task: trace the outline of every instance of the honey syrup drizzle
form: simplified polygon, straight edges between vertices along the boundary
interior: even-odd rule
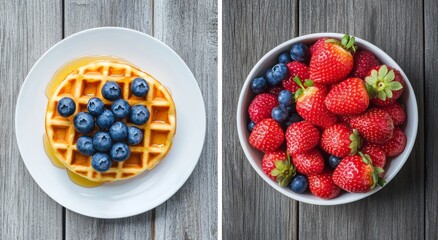
[[[54,165],[59,168],[63,169],[67,169],[66,170],[71,181],[80,186],[89,188],[92,187],[96,187],[102,185],[103,183],[91,181],[79,175],[74,173],[66,168],[59,160],[56,156],[56,155],[53,149],[50,144],[50,143],[46,134],[44,134],[43,137],[43,143],[46,154]]]

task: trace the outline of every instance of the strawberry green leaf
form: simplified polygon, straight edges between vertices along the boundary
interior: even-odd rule
[[[386,65],[382,65],[380,68],[378,73],[379,77],[383,77],[381,78],[385,77],[388,72],[388,69]]]
[[[278,169],[274,169],[271,171],[271,175],[275,177],[280,175],[281,173],[282,172]]]
[[[299,89],[294,93],[294,97],[296,101],[303,93],[303,89],[299,88],[301,89]]]
[[[305,79],[304,85],[305,87],[309,87],[314,86],[314,82],[312,80],[308,79],[306,81]]]
[[[358,131],[355,129],[353,129],[353,133],[351,134],[349,138],[350,138],[351,142],[349,146],[351,150],[350,153],[350,155],[353,155],[357,153],[358,149],[360,149],[362,144],[362,140],[360,136]]]
[[[341,43],[344,47],[345,46],[348,44],[350,36],[347,34],[346,34],[342,37],[341,41]]]
[[[386,184],[386,182],[383,178],[379,177],[378,180],[378,185],[382,187],[384,187]]]
[[[395,91],[399,90],[403,88],[403,86],[400,82],[394,81],[393,81],[388,84],[390,89],[390,90]]]

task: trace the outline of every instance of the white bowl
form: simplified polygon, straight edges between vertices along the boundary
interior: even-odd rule
[[[72,35],[53,46],[37,61],[30,71],[22,86],[18,97],[15,115],[15,130],[19,149],[24,162],[29,172],[41,189],[53,199],[68,209],[87,216],[102,218],[119,218],[135,215],[149,210],[159,205],[168,199],[179,190],[192,173],[197,163],[203,147],[206,127],[205,108],[201,92],[193,75],[185,63],[175,52],[162,42],[146,34],[129,29],[112,27],[105,27],[86,30]],[[104,56],[115,56],[126,60],[137,66],[142,70],[151,74],[170,90],[175,104],[177,116],[177,129],[172,146],[167,156],[154,168],[128,180],[106,183],[101,186],[92,188],[85,188],[77,185],[70,180],[65,169],[61,169],[54,166],[49,159],[43,149],[44,120],[47,103],[47,99],[44,93],[46,87],[53,75],[60,67],[74,59],[85,56]]]
[[[237,111],[237,127],[239,139],[244,152],[249,162],[259,175],[271,186],[283,194],[295,200],[311,204],[322,205],[338,205],[356,201],[362,199],[375,193],[382,188],[378,186],[372,190],[366,193],[352,193],[344,192],[336,198],[328,200],[318,198],[310,193],[300,194],[295,193],[287,187],[281,187],[264,173],[261,167],[261,161],[263,154],[251,146],[248,141],[249,133],[247,129],[248,117],[247,109],[254,95],[250,89],[250,84],[253,79],[264,74],[266,70],[276,64],[278,55],[284,51],[288,51],[292,44],[299,42],[310,44],[323,37],[329,37],[341,39],[344,34],[334,33],[315,33],[294,38],[279,45],[270,51],[261,58],[253,68],[246,79],[240,94]],[[392,67],[400,71],[406,84],[406,87],[401,98],[401,102],[405,104],[407,115],[404,131],[407,137],[407,144],[405,149],[401,154],[389,161],[385,169],[386,172],[385,177],[386,182],[391,181],[399,171],[407,160],[415,142],[418,125],[418,112],[416,98],[412,87],[407,77],[401,68],[394,60],[378,47],[362,39],[356,37],[356,45],[363,49],[371,51],[382,63]]]

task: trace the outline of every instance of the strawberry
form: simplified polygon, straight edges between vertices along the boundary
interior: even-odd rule
[[[277,151],[265,153],[262,160],[262,168],[265,173],[269,177],[274,180],[276,180],[276,177],[272,176],[271,173],[272,170],[275,169],[275,162],[278,161],[282,161],[286,160],[287,157],[285,151],[279,150],[277,150]]]
[[[325,41],[329,38],[322,38],[318,39],[315,43],[311,45],[309,49],[310,55],[313,55],[321,46],[326,44],[326,42]]]
[[[391,104],[400,97],[403,91],[404,86],[404,82],[400,72],[385,65],[381,65],[374,68],[370,70],[365,80],[367,84],[369,91],[371,99],[371,103],[376,106],[387,106]]]
[[[346,34],[342,39],[340,43],[337,39],[329,39],[325,40],[325,44],[321,44],[314,52],[311,57],[309,68],[310,73],[310,77],[315,83],[326,84],[331,84],[336,83],[344,79],[348,76],[351,71],[353,67],[353,57],[350,51],[354,52],[356,48],[354,45],[355,38]]]
[[[349,192],[356,193],[362,193],[367,192],[374,188],[376,184],[383,185],[384,183],[383,179],[379,178],[379,174],[383,173],[383,169],[379,167],[373,167],[370,157],[359,152],[359,155],[348,156],[341,161],[334,171],[332,178],[335,184],[341,188]]]
[[[268,91],[270,94],[274,94],[272,95],[278,96],[279,92],[282,92],[280,91],[284,90],[284,88],[280,86],[273,86],[275,87],[271,87]]]
[[[318,175],[312,175],[308,176],[309,182],[309,188],[312,194],[318,197],[325,199],[331,199],[337,197],[341,191],[341,189],[337,186],[335,184],[332,178],[332,173],[328,171],[326,171]]]
[[[293,93],[299,89],[300,87],[295,83],[294,78],[296,76],[301,79],[309,79],[310,75],[308,66],[301,62],[297,61],[292,61],[287,64],[287,66],[289,70],[290,76],[282,81],[282,83],[283,87]]]
[[[377,59],[373,53],[367,50],[360,50],[355,53],[353,57],[354,61],[353,69],[351,75],[358,78],[365,79],[365,78],[370,70],[375,67],[381,65],[380,61]]]
[[[343,115],[360,114],[368,108],[369,104],[369,98],[366,87],[364,83],[361,79],[357,78],[349,78],[332,87],[327,96],[324,102],[328,110],[334,113],[339,115]]]
[[[381,147],[385,152],[387,157],[391,157],[396,156],[403,152],[406,146],[407,139],[405,133],[398,127],[394,129],[394,132],[392,138],[384,144],[380,145]]]
[[[385,142],[389,140],[392,136],[394,127],[393,122],[391,118],[387,112],[381,109],[375,108],[371,108],[364,113],[360,115],[351,117],[349,122],[351,127],[358,130],[362,137],[366,140],[371,142],[380,144]]]
[[[290,159],[289,155],[286,155],[285,151],[281,150],[276,151],[267,153],[266,152],[262,160],[262,168],[265,173],[272,179],[277,181],[281,186],[287,186],[291,182],[292,178],[295,174],[295,167],[290,163]]]
[[[284,135],[283,131],[281,127],[275,120],[271,119],[264,119],[255,125],[253,129],[249,138],[249,143],[255,148],[263,152],[270,152],[275,150],[280,147],[284,140]]]
[[[289,155],[288,154],[285,160],[274,161],[275,168],[270,172],[271,177],[272,176],[273,176],[280,186],[284,187],[288,185],[292,180],[292,178],[296,173],[294,165],[291,164]]]
[[[299,121],[301,122],[296,122],[292,124],[287,128],[286,133],[287,152],[291,154],[303,153],[317,146],[319,141],[319,132],[317,128],[310,123],[306,121]]]
[[[388,112],[388,113],[391,117],[395,126],[400,126],[404,124],[406,118],[406,114],[403,107],[400,103],[396,102],[394,102],[394,103],[388,106],[384,107],[382,107],[382,109]]]
[[[272,117],[271,116],[271,112],[274,107],[278,105],[278,102],[276,96],[272,94],[267,93],[263,93],[256,96],[253,100],[249,106],[248,110],[250,119],[254,122],[257,123],[264,119]]]
[[[324,130],[321,136],[320,147],[325,151],[335,156],[340,157],[345,157],[349,155],[352,155],[356,154],[358,150],[361,146],[361,139],[357,130],[351,128],[345,124],[334,124]]]
[[[293,165],[295,165],[297,171],[301,173],[306,175],[310,175],[319,174],[323,172],[324,168],[324,161],[323,157],[319,151],[315,148],[305,153],[298,153],[293,155],[292,159]]]
[[[295,92],[296,105],[296,109],[299,115],[311,123],[323,127],[327,127],[333,125],[337,120],[336,116],[332,113],[328,111],[324,103],[327,93],[326,87],[322,86],[323,85],[314,86],[312,81],[308,80],[303,85],[298,77],[295,77],[294,80],[301,88]]]
[[[381,168],[385,168],[384,167],[386,163],[386,156],[384,151],[379,145],[366,142],[368,143],[365,143],[363,148],[362,149],[363,154],[367,154],[370,156],[373,165]]]

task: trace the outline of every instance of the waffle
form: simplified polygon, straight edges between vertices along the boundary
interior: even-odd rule
[[[95,182],[109,182],[131,178],[154,167],[163,159],[170,149],[176,128],[176,113],[174,103],[167,89],[158,81],[151,76],[128,64],[110,60],[100,60],[85,65],[70,73],[59,85],[49,99],[46,111],[45,122],[46,134],[56,156],[70,171]],[[142,142],[135,146],[130,146],[131,153],[129,158],[123,162],[114,162],[109,170],[101,173],[94,170],[91,165],[91,157],[82,154],[77,150],[76,143],[81,134],[75,131],[73,124],[73,119],[75,114],[82,111],[87,111],[88,100],[92,97],[100,97],[108,110],[111,103],[102,97],[101,88],[108,81],[116,81],[122,89],[122,98],[129,102],[131,106],[138,104],[146,105],[150,112],[150,118],[146,124],[139,126],[135,125],[142,130],[144,135]],[[76,101],[76,112],[71,116],[67,118],[60,116],[56,109],[59,100],[64,97],[70,97]],[[130,93],[130,82],[137,77],[145,78],[149,85],[149,91],[146,97],[136,97]],[[123,121],[129,126],[134,125],[128,119]]]

